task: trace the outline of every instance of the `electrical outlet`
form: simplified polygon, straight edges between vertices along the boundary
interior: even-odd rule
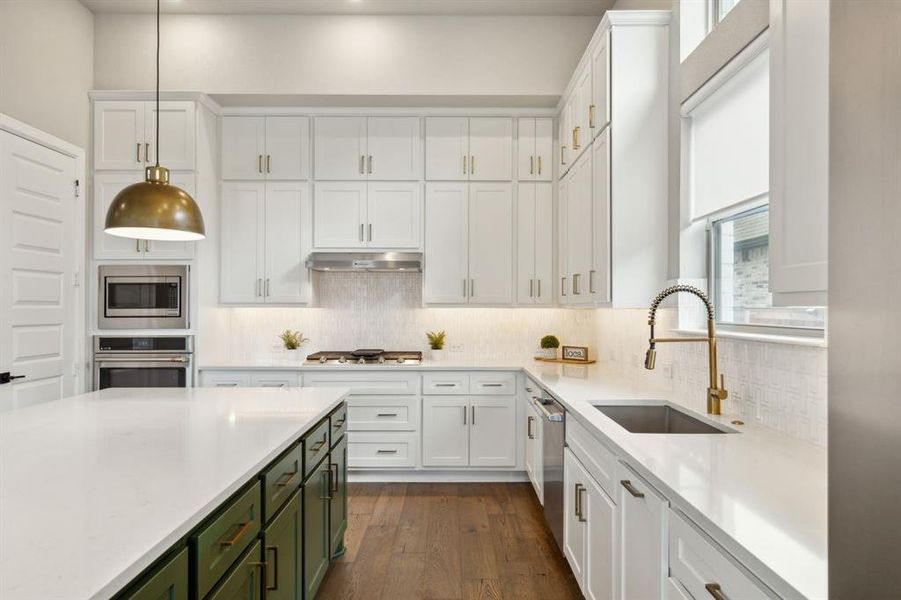
[[[275,352],[279,352],[283,350],[284,348],[282,344],[272,344],[271,347],[271,351]]]
[[[456,352],[454,353],[464,352],[464,344],[462,343],[451,343],[447,345],[450,352]]]

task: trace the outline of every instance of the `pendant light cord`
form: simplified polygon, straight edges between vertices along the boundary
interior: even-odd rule
[[[159,111],[160,101],[159,97],[160,95],[160,0],[157,0],[157,12],[156,35],[156,114],[155,123],[156,129],[155,133],[156,139],[156,166],[159,167],[159,138],[160,116],[160,109]]]

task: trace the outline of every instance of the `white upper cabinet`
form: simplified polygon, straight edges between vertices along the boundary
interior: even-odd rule
[[[223,179],[246,180],[261,180],[265,178],[263,162],[266,151],[266,117],[256,116],[224,116],[222,120],[222,133],[221,166]]]
[[[265,118],[265,152],[264,167],[266,178],[270,180],[309,180],[310,159],[309,118],[301,116],[274,116]]]
[[[601,303],[611,302],[611,260],[610,239],[611,235],[610,224],[611,220],[610,199],[610,147],[609,143],[610,131],[605,129],[597,138],[592,147],[592,206],[593,228],[593,258],[588,283],[589,287],[588,291],[594,301]]]
[[[94,102],[93,118],[94,170],[142,170],[146,166],[156,164],[156,104],[151,101],[117,100],[99,100]],[[160,164],[171,170],[193,170],[195,162],[195,107],[193,101],[160,101],[160,140],[162,144],[160,151]]]
[[[570,116],[570,108],[569,104],[564,104],[558,117],[558,139],[559,149],[557,158],[560,176],[565,175],[569,168],[570,164],[569,156],[570,150],[571,131],[570,126],[571,121]]]
[[[366,182],[317,182],[315,186],[313,214],[314,247],[327,249],[332,248],[358,248],[366,245]]]
[[[305,182],[284,181],[286,182],[267,182],[266,187],[265,210],[265,302],[270,303],[292,304],[306,302],[308,295],[309,273],[304,264],[304,251],[307,244],[303,225],[305,218],[304,211],[308,205],[309,184]]]
[[[369,246],[383,248],[406,248],[413,249],[421,247],[421,226],[422,214],[421,183],[400,181],[398,182],[369,182],[367,189],[367,226],[366,237]]]
[[[421,119],[417,117],[386,117],[368,117],[368,135],[367,174],[369,180],[386,180],[405,181],[421,179],[421,166],[422,142],[420,130]]]
[[[591,51],[591,99],[589,107],[589,126],[592,138],[597,136],[606,126],[610,121],[609,89],[610,85],[609,74],[609,31],[605,31],[599,38],[597,44]]]
[[[553,120],[548,118],[519,118],[518,123],[518,145],[517,176],[519,180],[536,181],[551,181],[553,169]]]
[[[426,119],[426,179],[433,180],[509,181],[512,177],[512,119],[488,117],[432,117]]]
[[[426,188],[425,211],[425,232],[423,284],[423,302],[437,304],[461,304],[466,302],[468,297],[468,225],[469,185],[465,183],[427,183]]]
[[[426,121],[426,164],[425,175],[428,180],[442,180],[455,181],[468,179],[469,143],[469,119],[465,117],[428,117]]]
[[[553,300],[553,200],[551,183],[520,183],[518,187],[517,214],[517,303],[522,304],[550,304]]]
[[[567,193],[566,222],[566,242],[564,247],[566,252],[568,295],[570,304],[587,304],[593,301],[590,292],[590,273],[593,269],[592,258],[592,234],[593,230],[592,197],[592,152],[586,152],[578,159],[568,174],[569,183]]]
[[[367,156],[366,117],[356,116],[327,116],[314,118],[314,147],[315,179],[320,180],[362,180],[366,178]]]
[[[512,234],[513,220],[511,184],[499,183],[474,183],[470,185],[469,212],[469,302],[477,304],[511,304],[513,295],[512,284]]]
[[[575,155],[581,154],[590,145],[592,137],[590,125],[590,114],[593,103],[592,96],[592,74],[591,63],[587,63],[577,75],[576,85],[574,90],[573,121],[572,125],[573,129]]]
[[[568,173],[558,181],[557,222],[558,258],[558,273],[555,282],[555,287],[559,304],[569,304],[570,298],[567,292],[569,277],[569,269],[567,243],[568,245],[568,224],[569,188],[570,178]]]

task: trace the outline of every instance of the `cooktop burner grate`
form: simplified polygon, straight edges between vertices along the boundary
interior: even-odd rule
[[[416,351],[387,351],[379,349],[360,349],[351,351],[323,351],[310,354],[307,358],[308,363],[328,364],[328,363],[351,364],[414,364],[422,361],[422,352]]]

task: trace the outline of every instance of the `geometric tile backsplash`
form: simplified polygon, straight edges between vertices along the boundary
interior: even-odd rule
[[[670,344],[658,349],[656,371],[648,372],[642,366],[647,343],[647,310],[616,309],[578,310],[552,308],[422,308],[420,275],[416,273],[332,273],[320,274],[314,307],[201,307],[197,352],[199,365],[219,363],[239,364],[302,359],[309,353],[322,349],[346,350],[363,347],[427,351],[425,331],[447,330],[447,348],[454,357],[489,360],[505,359],[530,360],[541,336],[552,332],[565,344],[590,346],[600,362],[617,366],[624,376],[641,383],[650,382],[670,392],[676,401],[696,410],[704,411],[707,382],[706,346],[702,344]],[[822,348],[720,338],[718,347],[721,372],[725,374],[729,397],[722,405],[724,413],[755,421],[790,435],[823,446],[826,442],[826,350]],[[289,360],[276,335],[286,328],[298,330],[312,340]],[[675,320],[676,309],[663,308],[658,311],[658,333],[663,334]]]

